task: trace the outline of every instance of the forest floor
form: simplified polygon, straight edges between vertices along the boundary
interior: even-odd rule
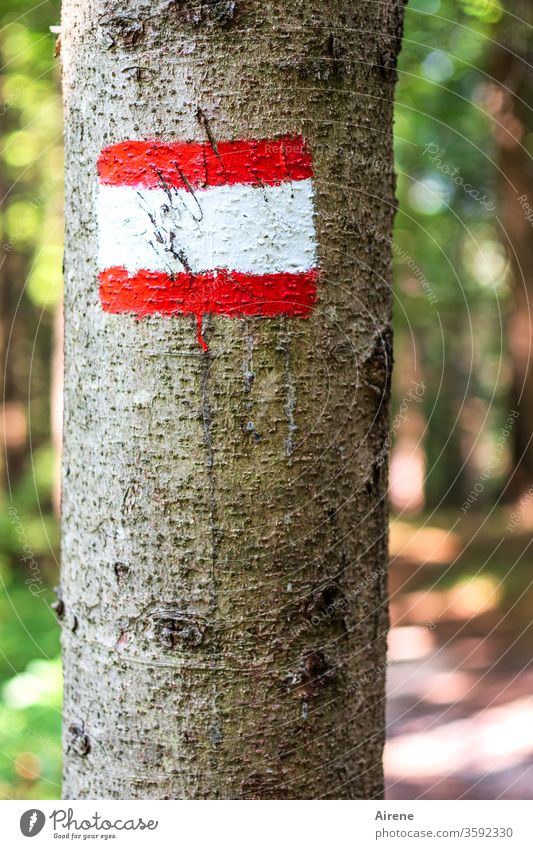
[[[391,630],[389,646],[387,743],[385,760],[386,796],[390,799],[533,799],[533,663],[532,640],[533,586],[531,517],[521,516],[520,526],[509,525],[509,510],[489,516],[470,516],[460,523],[442,513],[428,521],[393,521],[391,531]]]

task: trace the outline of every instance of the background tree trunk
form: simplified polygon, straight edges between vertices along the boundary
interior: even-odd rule
[[[513,0],[508,3],[497,33],[497,45],[493,52],[491,67],[494,83],[488,86],[488,108],[494,118],[493,131],[497,146],[499,205],[499,215],[502,225],[504,243],[508,251],[513,276],[512,307],[508,325],[508,340],[512,371],[511,408],[519,412],[513,431],[514,465],[515,473],[511,490],[516,496],[533,482],[533,370],[532,366],[533,322],[533,165],[530,149],[533,126],[533,86],[531,29],[533,25],[533,9],[529,0]]]
[[[384,2],[163,2],[64,0],[62,27],[66,132],[65,426],[63,470],[63,605],[65,798],[378,798],[382,792],[387,535],[385,446],[391,361],[390,234],[395,204],[391,136],[396,56],[401,37],[403,2]],[[302,133],[312,150],[321,277],[317,307],[309,319],[207,317],[203,324],[208,353],[197,345],[194,318],[152,316],[142,320],[103,312],[98,297],[95,205],[98,155],[104,146],[130,138],[196,141],[272,137]]]

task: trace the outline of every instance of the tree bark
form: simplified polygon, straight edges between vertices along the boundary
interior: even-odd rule
[[[389,240],[395,206],[391,135],[396,58],[401,38],[403,2],[347,2],[164,2],[63,0],[62,40],[66,154],[65,350],[65,418],[63,474],[62,640],[65,675],[64,722],[65,798],[368,798],[382,795],[387,543],[386,446],[391,358],[391,270]],[[207,316],[202,324],[207,353],[197,343],[194,317],[152,315],[143,319],[103,312],[98,295],[96,200],[98,155],[103,147],[128,139],[207,141],[214,149],[221,140],[263,138],[302,133],[312,153],[320,276],[317,305],[309,319]]]

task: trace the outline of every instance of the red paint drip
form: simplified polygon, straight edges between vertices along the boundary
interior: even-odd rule
[[[286,181],[307,179],[313,175],[311,155],[308,145],[300,134],[275,139],[226,141],[218,142],[216,152],[209,142],[174,142],[170,143],[154,140],[133,140],[121,142],[103,149],[98,160],[98,172],[102,184],[155,188],[164,184],[189,191],[215,186],[236,184],[273,185]]]
[[[196,315],[197,327],[197,339],[204,352],[208,352],[208,346],[204,339],[202,335],[202,327],[203,315],[200,313]]]
[[[163,272],[146,270],[130,273],[123,267],[111,267],[100,273],[100,296],[103,310],[110,313],[134,313],[138,318],[154,314],[169,315],[177,314],[201,316],[208,313],[237,318],[244,316],[256,316],[271,317],[278,315],[307,318],[316,304],[318,269],[300,273],[282,273],[255,275],[220,269],[199,274],[183,272],[171,276]],[[206,342],[201,339],[201,323],[199,341],[203,348]]]

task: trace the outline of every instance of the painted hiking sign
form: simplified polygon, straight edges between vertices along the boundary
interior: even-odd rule
[[[283,315],[306,318],[316,303],[317,253],[314,220],[311,151],[301,136],[288,136],[276,139],[191,143],[187,142],[125,141],[103,149],[98,161],[99,191],[98,199],[100,294],[103,310],[113,313],[132,313],[139,317],[152,314],[197,316],[199,343],[207,349],[201,334],[202,316],[208,312],[230,317]]]

